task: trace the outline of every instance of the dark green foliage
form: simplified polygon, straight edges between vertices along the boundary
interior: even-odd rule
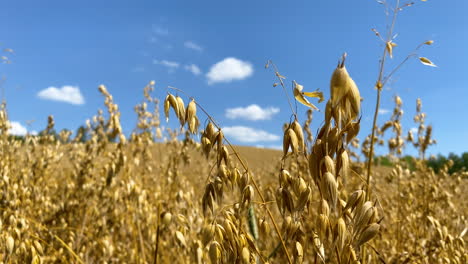
[[[453,160],[453,166],[449,168],[449,173],[451,174],[455,172],[462,171],[466,170],[468,167],[468,152],[465,152],[459,156],[453,153],[449,153],[448,157],[445,157],[439,154],[437,157],[429,159],[427,162],[428,166],[434,169],[434,170],[437,174],[449,160]]]

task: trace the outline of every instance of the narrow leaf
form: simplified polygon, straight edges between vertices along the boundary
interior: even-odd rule
[[[313,91],[315,92],[303,92],[303,96],[304,95],[308,97],[319,98],[319,103],[323,101],[324,101],[324,97],[322,92],[318,91]]]

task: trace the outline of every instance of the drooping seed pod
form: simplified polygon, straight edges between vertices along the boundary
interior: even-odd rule
[[[268,235],[270,231],[270,227],[268,223],[265,218],[262,218],[260,221],[260,230],[265,236],[269,236]]]
[[[349,123],[349,125],[347,129],[346,141],[347,143],[351,142],[351,140],[355,138],[359,132],[360,128],[360,120],[356,121],[358,122],[353,122]]]
[[[342,56],[342,60],[338,64],[332,75],[330,83],[330,91],[332,107],[336,107],[342,100],[351,89],[351,82],[354,82],[349,75],[345,66],[346,53]]]
[[[195,115],[196,117],[196,110],[197,112],[196,104],[194,100],[195,99],[192,99],[187,106],[185,117],[185,120],[191,120]]]
[[[286,156],[289,150],[290,142],[290,138],[288,133],[286,132],[290,129],[289,128],[285,130],[283,138],[283,157],[287,157]]]
[[[209,252],[209,256],[212,264],[216,264],[221,263],[221,245],[216,241],[214,241],[210,246]]]
[[[214,143],[215,137],[214,138],[215,134],[215,129],[214,125],[210,122],[209,121],[204,131],[205,135],[207,136],[210,141]]]
[[[249,264],[250,262],[250,252],[247,247],[243,247],[242,252],[242,260],[244,264]]]
[[[169,119],[169,115],[170,105],[169,98],[170,94],[166,95],[164,102],[164,111],[166,119],[166,121],[167,123]]]
[[[327,171],[324,175],[322,182],[322,190],[324,190],[327,198],[327,200],[333,211],[335,210],[337,204],[338,192],[338,185],[336,181],[335,177],[332,173],[328,172]]]
[[[346,150],[343,149],[338,157],[339,165],[340,166],[339,170],[339,174],[343,179],[347,179],[348,178],[348,174],[350,167],[349,157]]]
[[[343,249],[345,245],[347,237],[347,231],[348,233],[344,219],[341,217],[340,217],[337,222],[335,231],[336,233],[335,238],[335,242],[336,240],[339,249]]]
[[[348,95],[348,102],[350,102],[351,110],[350,108],[351,112],[349,114],[349,120],[353,120],[354,119],[359,115],[360,111],[360,105],[361,99],[359,90],[357,86],[353,80],[351,78],[350,88],[350,92]]]
[[[290,184],[291,180],[291,176],[288,170],[282,169],[280,172],[279,177],[280,175],[279,180],[280,186],[282,186],[286,187]]]
[[[303,252],[303,248],[301,244],[301,243],[296,241],[295,249],[294,253],[295,263],[300,264],[304,263],[303,262],[303,258],[304,256]]]
[[[169,115],[169,109],[171,106],[174,110],[174,113],[175,111],[177,117],[179,117],[179,109],[177,99],[172,94],[168,93],[168,94],[166,97],[164,104],[164,108],[166,117],[166,121],[168,121]]]
[[[375,210],[372,204],[372,202],[368,201],[358,208],[355,216],[354,223],[356,231],[357,232],[367,226],[375,213]]]
[[[298,143],[298,149],[301,153],[302,152],[305,150],[305,143],[303,131],[301,126],[297,120],[297,119],[292,123],[291,127],[295,133],[297,137]]]
[[[242,191],[243,191],[249,183],[250,181],[250,176],[249,172],[244,172],[240,177],[238,182],[238,186],[241,192]]]
[[[253,187],[251,185],[247,185],[244,189],[242,193],[242,205],[246,207],[248,206],[253,199],[254,193]]]
[[[225,162],[226,166],[229,166],[230,162],[230,159],[229,152],[226,146],[223,146],[221,149],[221,154],[218,160],[218,165],[219,167],[223,159]]]
[[[373,238],[377,235],[380,229],[380,225],[376,223],[375,223],[368,225],[362,232],[360,235],[358,240],[357,241],[357,245],[358,247],[367,242]]]
[[[15,244],[15,242],[13,238],[14,237],[8,236],[6,240],[6,248],[9,254],[11,255],[13,251]]]
[[[349,209],[354,210],[362,201],[364,199],[365,193],[363,190],[358,190],[354,192],[349,196],[344,209],[345,210]]]
[[[233,184],[236,183],[238,183],[239,186],[239,181],[241,177],[241,174],[238,168],[234,168],[233,174],[232,172],[231,175],[232,180],[231,178],[231,180]],[[247,184],[244,184],[244,188],[245,186]]]
[[[323,214],[327,216],[327,218],[330,214],[330,209],[328,203],[325,199],[322,199],[320,204],[319,205],[319,210],[318,210],[320,214]]]
[[[223,181],[224,182],[229,180],[230,176],[230,172],[227,167],[227,166],[223,164],[224,165],[219,166],[219,175]]]
[[[191,119],[187,120],[188,124],[189,132],[193,134],[194,134],[198,131],[199,123],[198,117],[195,114]]]
[[[309,156],[309,171],[311,176],[314,181],[315,184],[318,184],[320,180],[319,168],[317,159],[317,155],[316,155],[313,153],[312,152]]]
[[[224,135],[222,131],[223,130],[219,130],[216,134],[216,138],[217,148],[218,152],[220,152],[223,145]]]
[[[185,123],[186,122],[185,117],[185,105],[183,100],[180,96],[176,96],[177,104],[178,107],[177,108],[178,111],[176,112],[180,122],[180,123],[182,127]]]
[[[311,189],[310,187],[306,187],[301,193],[297,201],[295,208],[296,211],[300,211],[304,209],[304,208],[309,202],[310,195],[311,193]]]
[[[175,231],[175,236],[177,241],[179,245],[183,247],[187,247],[185,238],[183,234],[179,231]]]
[[[316,225],[318,230],[319,236],[323,241],[327,240],[328,237],[330,233],[330,222],[328,216],[321,214],[320,214],[317,219],[317,221]]]
[[[345,65],[346,53],[342,56],[342,60],[338,64],[337,68],[334,71],[330,83],[331,104],[332,108],[337,110],[338,117],[335,117],[335,119],[338,123],[342,123],[345,125],[351,120],[355,119],[359,115],[360,109],[360,103],[361,99],[358,87],[350,76],[346,69]]]
[[[211,142],[208,137],[204,136],[203,137],[202,135],[201,140],[202,149],[206,157],[208,158],[211,148]]]
[[[296,134],[292,128],[287,128],[284,134],[283,143],[283,155],[286,156],[290,146],[293,153],[296,154],[298,153],[299,144],[298,139]]]
[[[323,174],[327,172],[329,172],[333,174],[333,175],[337,174],[335,172],[335,164],[332,158],[328,155],[327,155],[321,160],[320,165],[321,169]]]

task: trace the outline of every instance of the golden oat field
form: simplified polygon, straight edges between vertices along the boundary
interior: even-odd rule
[[[71,139],[69,130],[54,134],[54,119],[50,115],[46,129],[38,136],[28,135],[20,141],[8,135],[9,122],[4,102],[0,113],[1,177],[0,258],[3,263],[353,263],[467,263],[467,255],[464,237],[467,230],[467,172],[448,173],[451,161],[437,174],[424,163],[424,152],[434,141],[431,137],[431,127],[424,124],[424,114],[418,99],[415,121],[419,122],[419,135],[405,135],[399,122],[402,101],[396,96],[394,113],[389,121],[377,128],[374,141],[378,142],[384,133],[392,131],[393,135],[388,141],[390,156],[398,157],[399,150],[405,145],[413,145],[420,150],[421,157],[413,159],[413,166],[396,158],[393,167],[375,167],[354,160],[360,151],[369,158],[370,136],[360,145],[356,137],[359,131],[359,100],[353,100],[355,84],[345,71],[344,58],[333,74],[331,90],[337,84],[341,90],[328,100],[324,123],[316,136],[311,132],[312,110],[308,110],[309,118],[302,124],[296,119],[284,125],[283,151],[233,146],[210,115],[203,117],[195,98],[184,98],[168,93],[163,101],[165,117],[180,119],[181,128],[161,132],[158,108],[159,99],[151,97],[154,81],[144,88],[144,100],[135,109],[139,121],[136,130],[128,138],[122,133],[118,107],[105,86],[100,86],[107,112],[99,111],[81,132],[90,135],[85,141],[80,133]],[[306,95],[296,83],[295,97]],[[171,136],[163,141],[156,141],[163,133]]]
[[[160,88],[152,80],[142,89],[141,102],[133,108],[138,121],[136,125],[121,123],[119,106],[112,96],[112,87],[98,86],[104,106],[74,135],[67,129],[56,133],[53,115],[47,118],[47,126],[40,134],[21,137],[9,136],[8,102],[0,104],[0,263],[196,263],[265,263],[356,264],[385,263],[468,264],[466,240],[468,229],[468,171],[450,172],[454,161],[447,161],[438,172],[429,166],[427,150],[437,146],[421,100],[403,105],[403,98],[393,96],[394,108],[387,120],[377,122],[381,93],[391,76],[401,65],[384,75],[384,68],[396,45],[392,40],[393,21],[388,28],[390,34],[377,34],[383,41],[383,56],[379,61],[380,72],[375,81],[376,109],[371,109],[374,129],[361,131],[362,114],[360,90],[347,69],[347,53],[342,55],[335,69],[330,69],[330,98],[324,98],[321,91],[305,91],[299,80],[288,87],[276,64],[269,60],[265,66],[267,71],[272,71],[273,89],[284,90],[284,96],[277,99],[290,102],[291,120],[283,120],[282,150],[277,150],[233,145],[216,119],[216,113],[208,113],[188,89]],[[414,113],[415,131],[402,126],[403,109]],[[375,147],[387,150],[382,156],[391,161],[390,166],[378,165]],[[419,155],[403,160],[403,148],[413,148]],[[177,120],[180,126],[169,128],[165,127],[166,119]],[[164,90],[165,98],[153,97],[154,90]],[[416,57],[422,64],[433,66],[432,62],[424,57]],[[416,49],[433,45],[433,40],[425,40]],[[324,111],[316,111],[318,102],[322,103]],[[123,127],[133,129],[131,133],[124,133]],[[306,112],[307,120],[299,118]],[[324,122],[314,121],[320,116]],[[403,62],[414,57],[410,55]]]

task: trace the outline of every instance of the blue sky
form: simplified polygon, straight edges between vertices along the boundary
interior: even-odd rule
[[[103,108],[103,99],[97,91],[98,85],[105,84],[121,109],[124,131],[131,132],[137,122],[133,108],[142,98],[142,88],[151,80],[156,80],[156,96],[163,99],[168,85],[180,88],[192,95],[229,131],[228,135],[234,143],[270,147],[281,145],[282,123],[289,120],[291,114],[282,89],[271,87],[275,80],[273,72],[264,69],[265,62],[271,58],[286,77],[287,85],[294,79],[310,92],[320,87],[328,99],[330,77],[342,53],[348,52],[347,67],[363,96],[361,137],[368,135],[376,96],[373,88],[378,72],[378,61],[384,44],[371,32],[372,27],[384,33],[388,23],[383,6],[375,1],[341,0],[313,1],[43,1],[3,0],[0,21],[0,36],[1,48],[13,48],[14,54],[4,53],[13,63],[0,65],[0,74],[6,78],[2,85],[7,100],[10,119],[26,127],[26,120],[36,120],[26,129],[38,131],[45,127],[48,114],[54,115],[57,128],[75,129],[96,114],[98,108]],[[405,131],[415,126],[412,121],[416,98],[421,97],[428,124],[432,124],[438,144],[430,149],[431,153],[460,153],[468,150],[467,88],[468,76],[465,65],[468,60],[466,48],[468,19],[463,13],[468,7],[467,0],[441,1],[414,1],[415,5],[402,11],[397,18],[394,57],[388,68],[400,61],[420,43],[430,39],[436,42],[419,50],[419,55],[430,58],[439,68],[424,66],[415,59],[408,62],[394,77],[383,94],[382,109],[392,109],[394,94],[403,98],[405,114],[403,123]],[[321,124],[321,113],[315,113],[314,130]],[[306,108],[299,105],[300,121],[304,121]],[[390,113],[379,115],[379,124],[390,117]],[[242,141],[241,136],[252,132],[249,142]],[[324,102],[318,107],[324,110]]]

